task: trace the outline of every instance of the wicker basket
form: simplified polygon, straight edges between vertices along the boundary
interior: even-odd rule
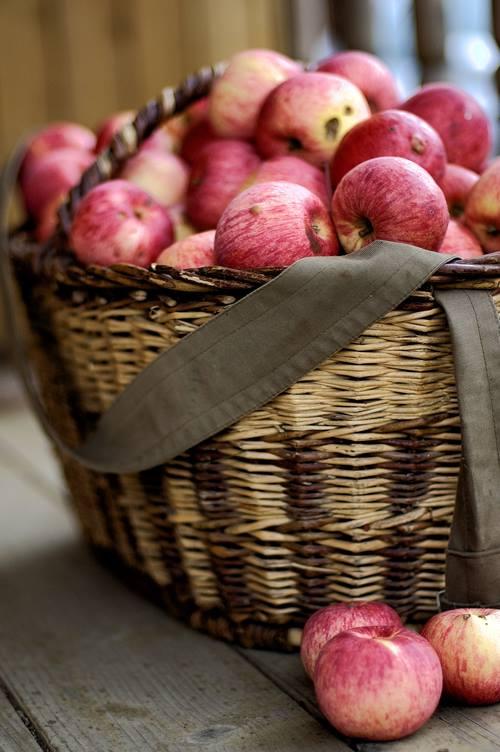
[[[460,424],[449,333],[444,315],[433,299],[434,286],[465,285],[490,289],[500,309],[500,266],[484,258],[481,263],[448,264],[432,280],[352,343],[263,407],[162,467],[132,475],[101,474],[88,470],[64,454],[59,455],[85,536],[100,555],[194,627],[245,645],[289,648],[297,645],[302,623],[312,611],[333,601],[349,599],[384,600],[394,605],[403,617],[419,621],[436,610],[436,595],[443,586],[445,557],[461,453]],[[31,357],[51,421],[67,443],[79,442],[134,376],[164,350],[273,276],[273,271],[249,273],[215,268],[192,273],[163,268],[148,271],[129,266],[81,268],[69,253],[38,248],[19,232],[9,245],[31,333]],[[80,196],[102,179],[108,178],[161,120],[208,92],[214,71],[205,71],[141,110],[132,130],[121,133],[85,176],[61,215],[66,227]]]

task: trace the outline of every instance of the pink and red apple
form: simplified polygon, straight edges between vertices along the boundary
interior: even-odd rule
[[[332,74],[317,72],[308,72],[294,76],[273,89],[266,99],[259,114],[255,135],[258,151],[265,158],[292,154],[318,166],[331,159],[342,138],[354,125],[370,116],[370,110],[364,97],[358,88],[348,80]]]
[[[426,639],[401,626],[365,626],[342,632],[325,644],[319,655],[314,674],[315,689],[320,709],[333,726],[345,736],[378,741],[396,740],[412,734],[430,718],[438,704],[442,690],[443,678],[439,657]]]
[[[216,134],[220,137],[235,139],[249,139],[254,136],[257,118],[261,106],[268,94],[280,83],[301,71],[301,66],[286,56],[270,50],[252,49],[237,53],[231,60],[225,72],[214,84],[209,99],[209,119]]]
[[[443,241],[438,251],[444,254],[453,254],[463,259],[473,258],[483,256],[483,252],[480,244],[475,236],[466,226],[454,219],[450,219]]]
[[[250,174],[259,166],[260,160],[252,145],[243,141],[228,139],[220,139],[205,146],[192,168],[186,203],[186,207],[188,218],[198,230],[214,229],[225,208],[237,194]]]
[[[444,238],[449,220],[448,210],[444,194],[428,172],[413,162],[399,157],[378,157],[359,164],[342,178],[333,196],[332,203],[332,215],[341,245],[347,253],[358,250],[376,239],[403,242],[431,250],[438,250]]]
[[[156,264],[168,266],[178,269],[191,269],[214,265],[215,263],[214,243],[215,237],[215,230],[211,230],[192,235],[176,242],[161,252],[156,260]]]
[[[412,96],[400,105],[401,109],[412,112],[428,122],[438,132],[444,144],[449,162],[460,165],[474,171],[479,171],[490,153],[492,145],[492,129],[486,114],[472,95],[451,84],[445,83],[433,83],[424,85]]]
[[[313,677],[317,659],[321,650],[327,642],[341,632],[357,627],[377,625],[398,628],[402,626],[401,619],[395,610],[383,602],[374,602],[352,601],[329,605],[317,611],[309,618],[304,626],[302,637],[300,653],[304,668],[310,677]]]
[[[444,174],[438,182],[446,198],[449,210],[450,216],[457,218],[463,217],[467,198],[472,188],[479,178],[478,174],[468,169],[456,164],[449,163],[446,166]]]
[[[439,657],[442,666],[445,692],[458,701],[473,705],[480,705],[500,702],[500,610],[485,608],[464,608],[442,612],[431,617],[420,633],[433,646]]]
[[[188,164],[195,164],[199,156],[204,147],[215,140],[219,140],[207,118],[204,118],[191,127],[187,132],[182,142],[180,155]]]
[[[122,263],[128,263],[146,267],[154,261],[162,250],[173,242],[173,225],[168,211],[143,190],[127,181],[121,180],[112,180],[95,187],[83,198],[76,211],[70,234],[70,244],[79,260],[84,263],[105,266]]]
[[[330,170],[332,185],[336,186],[347,172],[360,163],[376,157],[391,156],[409,159],[422,167],[437,181],[444,175],[446,161],[446,154],[443,143],[434,129],[425,121],[411,113],[398,110],[385,110],[355,125],[342,139],[331,161]]]
[[[387,66],[377,57],[369,53],[356,50],[345,50],[347,51],[336,52],[320,62],[318,70],[324,72],[332,73],[346,78],[358,87],[366,98],[372,112],[383,110],[396,107],[401,99],[396,81]]]
[[[181,202],[186,195],[189,179],[189,171],[187,166],[181,158],[174,154],[153,149],[141,149],[138,154],[128,160],[121,172],[120,177],[133,183],[149,193],[156,201],[167,207]]]
[[[278,181],[267,183],[258,183],[239,194],[225,209],[217,226],[215,241],[215,252],[218,265],[243,269],[263,267],[284,267],[303,257],[337,255],[339,249],[335,231],[326,207],[319,198],[306,188],[292,183]]]
[[[325,175],[320,169],[297,157],[291,156],[279,156],[262,162],[255,172],[251,174],[245,184],[245,188],[256,183],[279,181],[284,181],[298,184],[308,189],[322,200],[327,206],[329,203]]]
[[[116,113],[110,116],[100,123],[96,130],[97,140],[95,150],[97,155],[110,145],[113,138],[124,126],[132,123],[136,115],[135,111],[130,110]],[[162,126],[155,131],[149,138],[144,141],[140,148],[140,151],[152,149],[167,152],[172,151],[173,147],[173,138],[166,129]]]
[[[33,165],[46,154],[56,149],[69,148],[88,153],[93,152],[96,140],[94,134],[89,129],[77,124],[69,122],[56,122],[47,126],[34,135],[28,142],[21,169],[21,185],[27,176]]]
[[[474,233],[479,240],[485,252],[500,252],[500,159],[496,159],[491,165],[479,178],[472,188],[467,198],[464,217],[467,225]]]

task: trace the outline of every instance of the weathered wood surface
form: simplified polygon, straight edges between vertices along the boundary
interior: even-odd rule
[[[40,752],[40,748],[19,715],[14,708],[12,703],[7,698],[0,684],[0,752]]]

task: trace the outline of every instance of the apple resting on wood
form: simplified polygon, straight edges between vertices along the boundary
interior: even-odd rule
[[[332,198],[332,214],[341,245],[347,253],[355,251],[377,239],[403,242],[431,250],[438,250],[444,238],[449,220],[448,209],[443,192],[429,174],[415,163],[400,157],[380,157],[360,163],[343,177]]]
[[[173,242],[173,223],[166,208],[157,203],[149,194],[133,184],[123,180],[112,180],[95,187],[83,198],[76,211],[70,234],[70,244],[79,260],[84,263],[105,266],[121,263],[128,263],[146,267],[154,261],[162,250]]]
[[[273,89],[265,101],[259,115],[255,135],[258,151],[265,158],[290,154],[301,157],[312,164],[319,166],[330,160],[345,133],[357,123],[370,116],[370,110],[364,97],[358,88],[348,80],[332,74],[315,72],[298,74]]]
[[[336,74],[349,80],[359,88],[365,97],[372,112],[383,110],[396,107],[401,99],[397,84],[390,70],[380,59],[369,53],[356,50],[347,50],[332,54],[327,58],[321,61],[318,67],[319,71]]]
[[[339,248],[334,228],[327,209],[321,200],[308,189],[292,183],[278,181],[257,184],[240,193],[226,208],[217,226],[215,241],[216,260],[219,265],[243,269],[270,267],[284,267],[303,257],[319,255],[323,256],[338,255]]]

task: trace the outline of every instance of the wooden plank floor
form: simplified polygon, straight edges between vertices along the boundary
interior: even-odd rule
[[[205,750],[209,752],[346,752],[352,748],[360,751],[471,752],[478,750],[500,750],[500,707],[466,709],[443,705],[429,723],[411,738],[390,744],[361,744],[339,738],[320,717],[310,683],[306,679],[297,656],[231,647],[182,626],[129,590],[97,564],[81,542],[64,501],[62,482],[46,443],[22,402],[14,396],[0,403],[0,752],[169,752]]]

